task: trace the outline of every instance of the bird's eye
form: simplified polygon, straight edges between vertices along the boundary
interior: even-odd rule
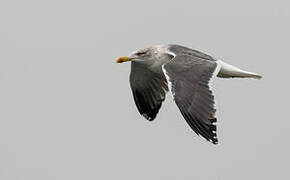
[[[174,55],[170,54],[167,55],[172,59],[174,58]]]
[[[137,56],[141,56],[146,54],[146,51],[142,51],[144,52],[137,52],[136,54]]]

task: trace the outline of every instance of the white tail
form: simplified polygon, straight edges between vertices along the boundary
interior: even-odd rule
[[[217,76],[219,77],[226,78],[236,78],[234,77],[243,78],[250,78],[261,79],[262,77],[261,75],[251,72],[244,71],[238,68],[224,62],[220,60],[216,61],[220,64],[221,68]]]

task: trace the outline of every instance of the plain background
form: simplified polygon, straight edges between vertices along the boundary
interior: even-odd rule
[[[84,0],[16,1],[0,0],[0,180],[52,180],[107,179],[174,180],[178,179],[223,180],[254,180],[289,179],[290,153],[289,81],[290,55],[290,1],[225,1],[162,1],[148,0],[140,1]],[[169,94],[155,121],[149,122],[139,115],[133,101],[128,80],[131,63],[115,64],[116,57],[127,55],[132,51],[149,45],[175,43],[197,49],[244,69],[262,74],[264,77],[261,81],[249,79],[217,79],[214,86],[218,110],[218,130],[219,144],[215,146],[196,135],[186,124]]]

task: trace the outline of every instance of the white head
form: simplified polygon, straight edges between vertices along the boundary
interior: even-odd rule
[[[153,45],[155,46],[151,46],[144,48],[140,49],[131,53],[128,57],[126,56],[118,58],[117,63],[120,63],[129,61],[133,61],[147,63],[151,64],[157,61],[162,61],[165,59],[173,58],[174,56],[170,53],[168,51],[168,46],[166,45]]]

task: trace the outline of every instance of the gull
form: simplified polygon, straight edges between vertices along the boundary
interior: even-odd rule
[[[148,120],[151,121],[155,119],[164,100],[167,92],[170,91],[176,104],[185,120],[195,133],[203,137],[214,144],[218,144],[216,123],[217,119],[216,115],[215,100],[211,87],[211,83],[214,77],[227,78],[252,78],[259,79],[263,76],[251,72],[245,71],[231,65],[199,51],[179,45],[173,44],[167,45],[156,45],[148,47],[135,51],[128,56],[124,56],[117,59],[116,63],[131,62],[131,71],[129,80],[135,103],[140,114]]]

